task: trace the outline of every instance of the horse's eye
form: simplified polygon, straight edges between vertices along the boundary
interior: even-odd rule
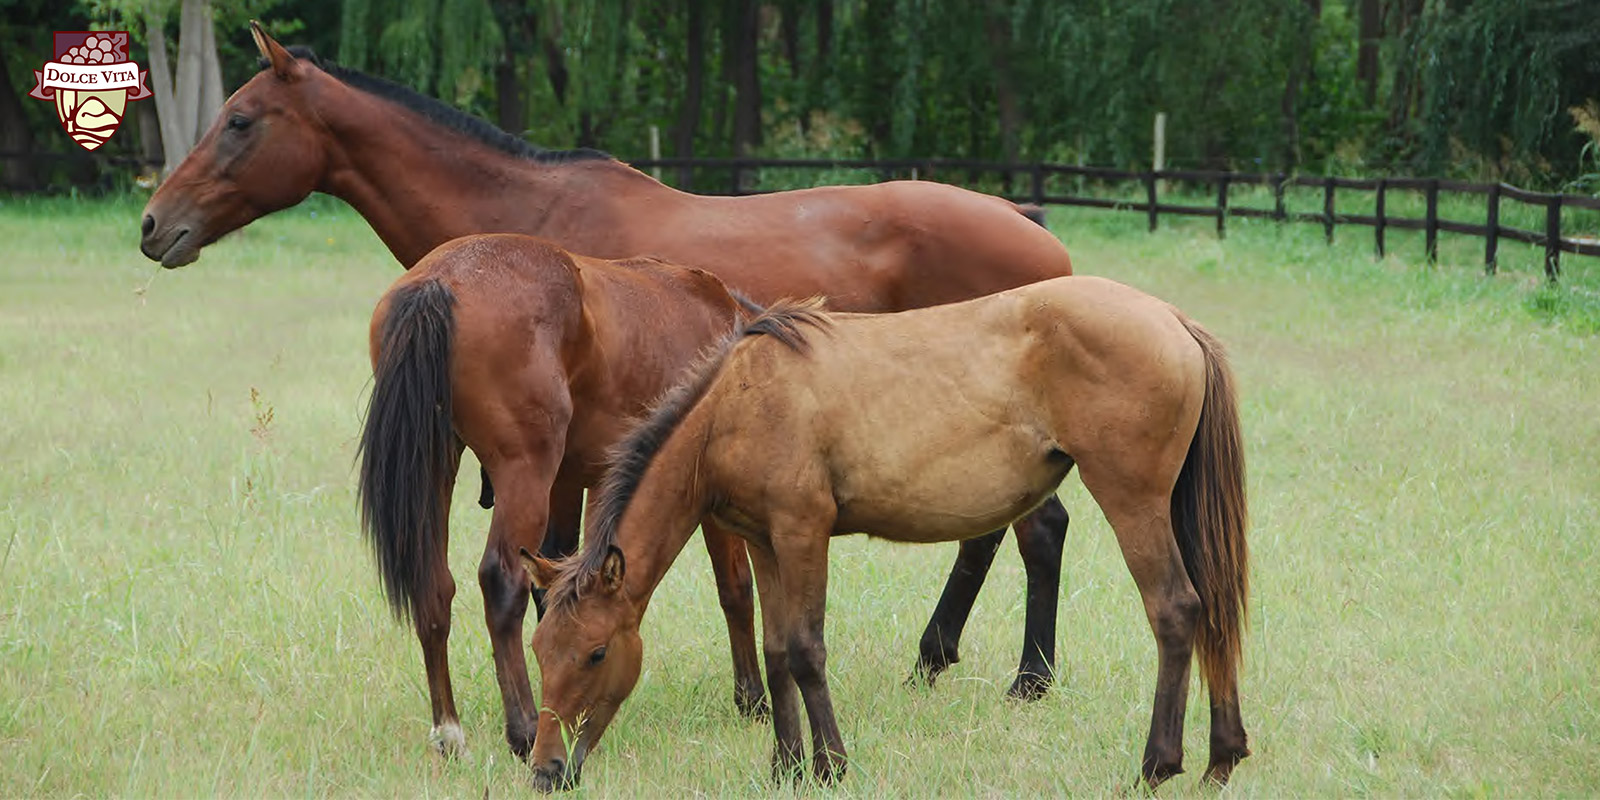
[[[230,130],[238,131],[242,131],[248,128],[251,124],[251,119],[241,114],[232,114],[229,119],[227,125]]]
[[[601,646],[592,652],[589,658],[589,664],[592,666],[600,664],[605,658],[607,653],[607,649],[605,646]]]

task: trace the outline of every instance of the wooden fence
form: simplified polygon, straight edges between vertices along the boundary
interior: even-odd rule
[[[666,158],[630,162],[643,170],[677,170],[682,184],[695,171],[727,172],[728,181],[716,187],[726,194],[750,194],[750,179],[762,169],[848,169],[872,171],[881,179],[917,177],[959,184],[977,182],[980,175],[999,175],[1004,188],[1002,194],[1017,202],[1113,209],[1147,213],[1150,231],[1158,228],[1160,214],[1214,217],[1219,236],[1225,236],[1229,217],[1248,217],[1321,224],[1330,243],[1338,225],[1364,225],[1373,228],[1376,252],[1381,256],[1385,251],[1388,229],[1422,230],[1428,259],[1436,260],[1438,234],[1442,231],[1484,238],[1486,271],[1494,273],[1501,238],[1543,246],[1545,274],[1551,283],[1559,279],[1561,252],[1600,257],[1600,239],[1562,236],[1562,208],[1578,208],[1600,211],[1600,197],[1530,192],[1502,183],[1484,184],[1437,179],[1405,178],[1360,179],[1214,171],[1169,170],[1140,172],[1096,167],[1041,163],[1023,164],[935,159],[915,160],[782,159],[690,159]],[[1143,200],[1114,199],[1046,191],[1053,177],[1078,178],[1106,183],[1136,183],[1143,187]],[[1483,195],[1486,211],[1484,225],[1441,218],[1438,211],[1440,195]],[[1161,201],[1162,186],[1169,181],[1210,186],[1216,202],[1205,205],[1186,205]],[[1544,207],[1543,230],[1514,228],[1500,223],[1502,204],[1506,201]],[[1321,212],[1288,212],[1284,192],[1291,186],[1321,188],[1323,200]],[[1422,192],[1426,210],[1422,218],[1395,216],[1385,210],[1392,191]],[[1258,185],[1270,188],[1274,202],[1272,209],[1230,204],[1230,188],[1239,185]],[[1340,212],[1336,199],[1339,190],[1374,192],[1372,214]]]

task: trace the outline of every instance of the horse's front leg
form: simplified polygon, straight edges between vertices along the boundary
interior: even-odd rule
[[[805,706],[812,733],[813,775],[821,785],[833,784],[843,776],[847,767],[846,752],[836,720],[827,678],[824,633],[829,540],[834,520],[831,504],[823,511],[794,516],[775,515],[769,522],[775,560],[786,606],[785,625],[788,630],[788,666]],[[769,613],[764,603],[763,614]]]
[[[734,672],[734,698],[736,707],[741,715],[752,718],[764,718],[768,711],[756,649],[754,630],[754,600],[750,562],[744,540],[708,519],[702,522],[702,532],[716,581],[719,598],[728,629]]]
[[[771,715],[775,737],[775,744],[771,764],[773,779],[781,784],[795,777],[804,754],[797,687],[790,671],[788,646],[789,629],[786,623],[788,607],[769,541],[752,541],[749,554],[762,607],[763,641],[767,680],[771,701]]]
[[[518,554],[524,547],[531,552],[538,550],[547,526],[552,483],[561,453],[546,448],[542,458],[522,458],[491,465],[497,495],[489,536],[479,568],[478,575],[504,709],[506,738],[512,753],[525,759],[533,746],[539,709],[529,683],[523,645],[523,623],[530,597],[530,582]]]

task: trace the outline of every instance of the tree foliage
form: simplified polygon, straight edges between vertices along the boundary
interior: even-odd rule
[[[1124,166],[1148,164],[1155,113],[1166,111],[1169,166],[1504,177],[1556,186],[1584,171],[1586,143],[1568,111],[1600,96],[1600,16],[1588,0],[969,0],[214,0],[224,84],[235,86],[255,70],[255,55],[243,23],[260,15],[280,37],[314,45],[325,57],[415,87],[548,146],[598,146],[628,157],[646,156],[653,126],[671,155],[761,154],[1045,160]],[[30,25],[71,27],[73,16],[139,31],[139,14],[174,23],[179,0],[0,0]],[[40,37],[5,24],[0,39],[15,92]],[[27,108],[35,140],[59,146]]]

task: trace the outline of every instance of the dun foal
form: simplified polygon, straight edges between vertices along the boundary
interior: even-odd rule
[[[522,553],[534,583],[549,587],[550,608],[531,643],[542,670],[542,704],[532,761],[538,788],[569,787],[638,677],[643,656],[638,624],[656,587],[704,514],[747,539],[761,597],[766,665],[776,739],[772,766],[777,777],[797,772],[803,758],[801,701],[811,728],[814,775],[825,783],[841,777],[847,761],[829,692],[823,631],[829,539],[850,532],[916,542],[963,540],[1003,527],[1050,498],[1073,466],[1110,522],[1142,599],[1158,647],[1157,687],[1141,775],[1152,787],[1182,770],[1182,733],[1191,658],[1196,653],[1212,700],[1208,780],[1223,784],[1248,752],[1236,691],[1247,590],[1243,451],[1231,374],[1219,342],[1173,307],[1131,288],[1099,278],[1069,276],[954,305],[880,316],[825,314],[812,305],[784,305],[757,319],[670,395],[618,448],[580,555],[559,563]]]

